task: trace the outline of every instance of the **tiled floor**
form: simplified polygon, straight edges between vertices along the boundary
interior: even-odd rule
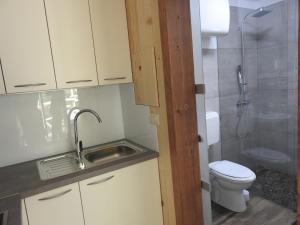
[[[213,225],[293,225],[296,220],[296,214],[291,210],[265,199],[261,197],[256,196],[251,199],[248,205],[247,211],[242,213],[235,213],[228,210],[218,205],[213,204]]]
[[[278,171],[266,169],[261,167],[261,168],[254,169],[255,173],[257,177],[256,181],[252,185],[250,191],[251,195],[260,196],[265,199],[267,199],[289,209],[296,211],[297,204],[296,199],[297,194],[296,191],[296,177]]]

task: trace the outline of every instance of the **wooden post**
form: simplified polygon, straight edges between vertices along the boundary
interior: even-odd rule
[[[197,124],[195,89],[194,73],[192,39],[190,15],[190,0],[159,0],[161,34],[164,68],[165,84],[170,149],[170,153],[172,170],[175,208],[177,225],[200,225],[203,223],[200,176],[200,168],[198,143]]]

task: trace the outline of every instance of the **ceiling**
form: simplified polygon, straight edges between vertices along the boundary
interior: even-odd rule
[[[231,6],[243,7],[244,8],[255,9],[266,6],[282,1],[284,0],[229,0]]]

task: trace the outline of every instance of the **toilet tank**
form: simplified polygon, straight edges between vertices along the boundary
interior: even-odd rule
[[[207,136],[207,142],[209,146],[215,144],[219,142],[220,138],[220,121],[219,114],[216,112],[212,112],[212,111],[210,112],[206,112],[206,118]]]
[[[200,2],[200,9],[201,27],[201,31],[204,36],[217,36],[224,35],[228,34],[229,30],[230,22],[230,9],[229,0],[199,0]]]

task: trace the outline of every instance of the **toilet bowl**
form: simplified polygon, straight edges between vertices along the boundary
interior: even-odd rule
[[[238,164],[228,161],[225,160],[213,162],[209,164],[210,170],[210,178],[212,186],[212,201],[232,211],[237,212],[242,212],[247,210],[245,193],[248,193],[245,190],[251,186],[256,177],[255,173],[248,168]]]

